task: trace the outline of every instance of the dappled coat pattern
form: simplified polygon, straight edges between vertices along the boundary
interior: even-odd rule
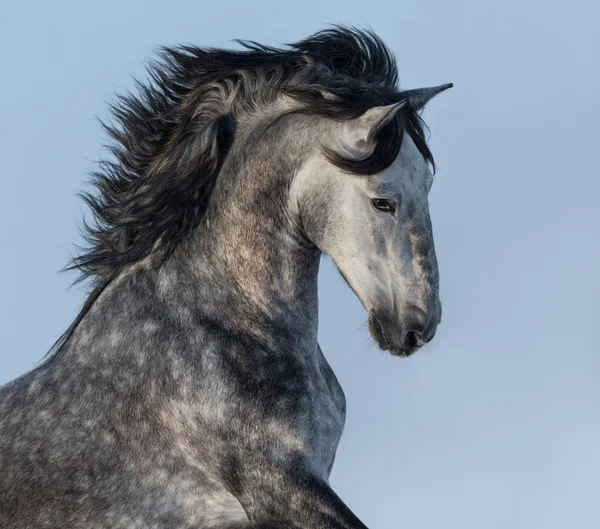
[[[437,270],[426,201],[433,163],[418,112],[433,95],[448,87],[400,92],[395,61],[383,43],[371,33],[336,27],[281,49],[243,41],[241,51],[184,47],[163,49],[136,95],[123,96],[113,108],[115,124],[105,127],[112,138],[112,159],[102,162],[94,178],[95,192],[83,195],[95,218],[85,229],[89,246],[71,264],[93,288],[81,311],[39,367],[0,389],[0,528],[103,528],[364,527],[330,488],[328,481],[345,418],[344,394],[317,343],[317,275],[321,253],[330,254],[371,315],[370,328],[379,345],[399,355],[409,354],[432,337],[440,317]],[[373,305],[364,286],[333,241],[348,240],[329,207],[334,181],[392,182],[392,169],[400,167],[409,176],[398,184],[413,199],[395,203],[398,236],[411,241],[410,259],[394,270],[411,270],[403,295],[419,300],[409,319],[396,300],[387,309]],[[384,266],[386,245],[380,244],[370,253],[381,259],[365,266],[371,270]],[[368,215],[383,215],[368,203]],[[393,326],[391,313],[402,315]],[[373,240],[383,236],[373,227]]]

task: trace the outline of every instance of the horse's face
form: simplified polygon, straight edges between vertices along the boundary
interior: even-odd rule
[[[322,156],[312,159],[297,176],[302,220],[308,235],[323,252],[331,256],[342,274],[368,311],[370,333],[381,348],[400,356],[407,356],[432,339],[441,318],[438,270],[427,198],[434,179],[430,168],[409,134],[405,132],[398,156],[388,168],[370,176],[348,174]],[[373,151],[368,145],[373,125],[364,116],[344,124],[334,123],[321,140],[327,148],[362,157]],[[387,107],[378,107],[373,110],[382,113],[374,118],[390,119],[385,114]]]

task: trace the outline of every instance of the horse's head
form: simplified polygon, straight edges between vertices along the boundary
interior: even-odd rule
[[[303,281],[316,280],[318,249],[332,258],[369,313],[369,329],[381,348],[406,356],[431,339],[441,318],[437,268],[427,198],[432,182],[433,159],[427,145],[418,111],[435,95],[452,85],[400,92],[394,56],[374,33],[334,27],[281,50],[249,42],[242,51],[206,50],[187,46],[163,51],[163,63],[155,65],[150,74],[156,85],[144,88],[139,97],[125,97],[114,111],[120,125],[108,129],[117,144],[112,148],[118,163],[106,162],[95,176],[99,195],[86,197],[99,222],[87,234],[92,247],[74,261],[74,266],[104,285],[144,258],[156,268],[184,252],[208,252],[216,267],[254,303],[248,313],[267,311],[269,318],[276,303],[290,305]],[[309,269],[293,266],[293,254],[315,265]],[[308,248],[298,229],[313,242]],[[203,236],[203,244],[192,244]]]
[[[434,179],[428,162],[430,155],[421,136],[412,134],[408,119],[418,119],[415,114],[431,97],[452,85],[444,85],[436,88],[403,92],[404,99],[395,104],[371,108],[360,117],[346,121],[329,120],[320,139],[322,154],[312,158],[296,176],[294,186],[304,228],[311,241],[333,259],[342,274],[369,313],[369,331],[380,347],[400,356],[407,356],[432,339],[441,318],[438,270],[427,198]],[[378,166],[377,155],[384,147],[377,144],[393,141],[394,134],[401,143],[395,159],[383,169]],[[363,170],[352,171],[363,163]]]

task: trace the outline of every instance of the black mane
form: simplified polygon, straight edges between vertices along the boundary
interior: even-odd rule
[[[232,123],[235,115],[267,102],[284,93],[304,103],[304,112],[342,119],[354,119],[373,106],[389,104],[402,100],[394,56],[373,32],[340,27],[319,32],[307,39],[280,49],[248,41],[237,41],[245,49],[236,51],[185,46],[160,49],[158,60],[147,69],[151,80],[146,84],[137,82],[138,94],[121,96],[111,110],[116,123],[104,127],[114,142],[109,148],[115,159],[100,162],[100,169],[91,175],[97,194],[85,193],[81,196],[93,211],[93,225],[85,224],[85,237],[90,247],[74,259],[66,269],[80,271],[80,280],[90,278],[94,287],[74,321],[45,355],[49,361],[59,352],[108,284],[126,267],[152,254],[159,261],[168,257],[180,242],[196,228],[206,209],[213,186],[232,139]],[[373,174],[389,166],[398,155],[404,130],[408,133],[425,159],[435,168],[433,157],[426,143],[425,125],[415,110],[405,106],[378,135],[375,151],[369,158],[358,162],[328,153],[332,162],[348,172]],[[324,97],[323,90],[337,97]]]
[[[304,103],[304,112],[345,119],[357,117],[372,106],[393,103],[402,99],[394,57],[382,41],[370,31],[334,27],[283,48],[268,47],[254,42],[238,41],[245,49],[236,51],[185,46],[161,49],[158,60],[149,67],[150,82],[137,84],[139,94],[123,96],[110,108],[117,124],[103,125],[114,142],[109,148],[115,159],[101,162],[99,171],[92,174],[96,193],[82,195],[94,214],[94,224],[85,226],[85,235],[89,248],[73,260],[68,268],[80,270],[83,278],[94,278],[97,287],[110,281],[126,266],[152,254],[164,259],[197,225],[206,209],[213,186],[231,139],[231,117],[285,93]],[[358,162],[336,157],[331,160],[346,171],[370,175],[387,167],[397,155],[402,139],[402,131],[407,130],[426,159],[433,164],[433,158],[425,142],[424,125],[416,112],[406,108],[378,139],[376,151],[368,159]],[[225,102],[224,94],[232,95],[233,105]],[[338,97],[331,99],[322,96],[324,90]]]

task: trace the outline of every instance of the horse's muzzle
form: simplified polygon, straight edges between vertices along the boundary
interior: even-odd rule
[[[415,306],[408,306],[402,315],[402,323],[391,322],[389,318],[378,314],[374,311],[370,311],[368,325],[370,333],[381,349],[391,352],[395,356],[407,357],[432,340],[435,335],[437,327],[441,318],[441,306],[433,317],[428,316],[424,311]]]

